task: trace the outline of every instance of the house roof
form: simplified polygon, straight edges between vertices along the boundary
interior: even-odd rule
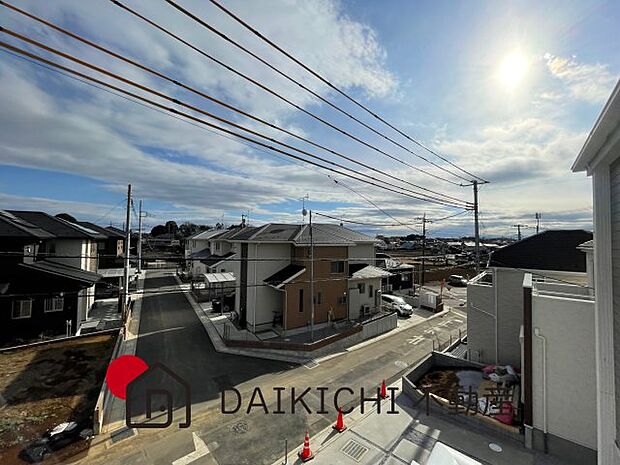
[[[119,239],[124,239],[125,234],[119,230],[103,227],[90,222],[83,221],[79,221],[76,223],[100,234],[105,236],[110,239],[116,238]]]
[[[351,275],[349,276],[353,279],[368,279],[388,277],[392,275],[392,274],[384,269],[371,265],[364,265],[360,268],[354,271],[351,271],[352,264],[349,267]]]
[[[209,248],[206,248],[199,251],[195,252],[190,255],[190,258],[194,259],[201,260],[209,258],[212,254]]]
[[[240,228],[232,235],[227,237],[230,240],[246,240],[253,236],[261,228],[257,227],[251,227],[247,226],[249,227]]]
[[[210,273],[204,274],[205,279],[206,283],[210,284],[230,282],[234,282],[235,278],[234,274],[230,272],[224,273]]]
[[[207,240],[212,238],[220,234],[222,234],[227,231],[226,230],[220,229],[212,229],[200,232],[189,238],[191,240]]]
[[[95,239],[104,239],[107,238],[100,233],[78,224],[75,224],[48,214],[44,212],[32,211],[24,211],[10,210],[8,212],[19,218],[20,218],[51,234],[57,238]]]
[[[270,223],[260,227],[249,227],[243,228],[238,232],[227,237],[221,236],[220,239],[226,239],[234,241],[263,242],[288,243],[292,243],[296,245],[303,246],[310,244],[310,229],[309,225],[304,225],[273,223]],[[377,242],[375,238],[358,232],[339,225],[329,224],[321,224],[313,223],[312,231],[313,241],[316,245],[353,245],[364,242],[371,243]]]
[[[577,249],[580,245],[593,238],[593,233],[582,230],[549,230],[526,238],[491,253],[489,267],[498,267],[557,271],[580,272],[586,272],[586,258],[583,252]]]
[[[312,229],[313,242],[319,245],[323,244],[334,245],[353,245],[357,243],[372,243],[377,242],[375,238],[339,225],[323,223],[315,224],[313,222]],[[296,245],[310,245],[310,229],[309,225],[304,225],[303,229],[295,240]]]
[[[274,287],[279,288],[285,284],[289,282],[306,271],[304,266],[294,264],[290,264],[268,277],[264,281],[265,283]]]
[[[589,170],[600,151],[609,139],[609,138],[617,129],[620,122],[620,79],[611,94],[582,148],[571,169],[575,172],[580,171]]]
[[[215,266],[223,261],[224,261],[233,257],[236,253],[232,251],[222,255],[211,255],[207,258],[200,261],[203,263],[207,266]]]
[[[110,225],[110,226],[105,227],[103,228],[114,233],[117,233],[125,237],[125,231],[121,229]]]
[[[18,237],[22,238],[43,239],[53,238],[54,235],[35,225],[7,211],[0,210],[0,237]]]
[[[32,263],[20,263],[18,266],[25,269],[32,270],[84,283],[84,284],[93,285],[101,279],[101,275],[93,272],[83,270],[79,268],[56,262],[45,260],[40,260]]]

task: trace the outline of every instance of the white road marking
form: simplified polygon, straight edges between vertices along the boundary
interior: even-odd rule
[[[200,458],[205,456],[210,453],[209,449],[203,440],[194,432],[192,432],[193,439],[194,445],[195,450],[192,452],[172,462],[172,465],[186,465],[191,463]]]
[[[407,343],[410,344],[416,345],[425,340],[426,339],[422,336],[414,336],[413,338],[407,339]]]

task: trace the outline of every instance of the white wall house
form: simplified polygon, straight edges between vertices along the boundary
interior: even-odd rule
[[[521,346],[519,336],[523,320],[523,280],[526,273],[531,273],[537,277],[546,276],[559,280],[582,284],[587,284],[586,265],[586,256],[577,248],[583,243],[591,239],[593,234],[579,230],[569,230],[565,231],[546,231],[492,252],[488,268],[468,283],[467,290],[468,320],[468,347],[469,359],[483,363],[508,364],[521,367]]]
[[[526,445],[558,456],[567,462],[582,465],[595,465],[597,460],[596,370],[595,353],[594,290],[586,285],[574,285],[543,278],[527,273],[524,278],[524,314],[522,362],[522,386],[525,409],[524,418]]]
[[[620,198],[620,81],[616,86],[573,165],[572,170],[576,172],[585,171],[593,180],[594,236],[595,312],[596,357],[598,444],[598,465],[620,464]]]
[[[351,273],[348,283],[348,302],[349,308],[348,313],[349,319],[354,320],[367,315],[378,312],[381,308],[381,285],[383,277],[388,277],[392,274],[376,266],[368,265],[362,267]],[[349,249],[350,253],[356,249],[356,246]],[[349,266],[352,266],[350,262]]]

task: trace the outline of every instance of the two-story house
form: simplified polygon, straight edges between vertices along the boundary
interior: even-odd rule
[[[586,256],[578,248],[581,244],[592,239],[592,233],[581,230],[549,230],[526,238],[491,253],[487,269],[470,281],[467,287],[468,325],[468,344],[469,358],[474,361],[492,364],[509,364],[517,367],[521,367],[521,345],[519,336],[523,320],[523,280],[526,273],[578,284],[587,282],[586,267]]]
[[[3,265],[0,269],[0,345],[11,345],[28,342],[38,338],[74,334],[86,312],[87,301],[91,298],[88,294],[100,277],[96,273],[53,259],[46,251],[53,250],[55,242],[60,239],[49,227],[45,228],[8,211],[0,211],[0,250]],[[80,255],[73,259],[88,267],[91,262]],[[52,219],[46,218],[46,223],[56,223]]]
[[[43,242],[38,251],[38,257],[51,262],[62,264],[96,274],[98,267],[98,260],[97,241],[105,240],[106,236],[88,228],[42,212],[32,211],[17,211],[13,210],[9,213],[42,229],[55,236]],[[83,289],[78,295],[78,313],[77,318],[78,324],[86,319],[95,299],[95,288],[94,283],[91,288]]]
[[[268,224],[261,227],[242,229],[231,234],[227,239],[238,259],[234,261],[238,267],[236,282],[235,308],[242,324],[255,333],[276,326],[285,330],[306,327],[311,323],[311,266],[313,265],[314,311],[314,324],[319,325],[327,322],[359,317],[360,308],[355,309],[355,314],[350,314],[349,301],[349,283],[351,279],[355,280],[355,294],[360,292],[359,283],[369,282],[364,289],[365,297],[372,285],[371,301],[376,303],[380,292],[381,271],[355,275],[363,266],[352,273],[349,267],[353,265],[375,265],[374,238],[337,225],[329,224],[299,225],[289,224]],[[377,304],[366,305],[366,297],[360,311],[367,307],[377,310]]]

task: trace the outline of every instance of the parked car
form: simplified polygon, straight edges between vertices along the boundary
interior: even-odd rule
[[[31,463],[37,463],[43,461],[50,454],[76,442],[87,439],[92,434],[92,430],[85,429],[81,429],[76,422],[64,422],[47,431],[39,438],[24,448],[19,455],[22,460]]]
[[[467,279],[460,275],[450,275],[448,279],[448,284],[452,286],[458,287],[462,287],[467,286],[468,281],[467,280]]]
[[[401,297],[393,295],[387,294],[381,294],[382,303],[383,307],[388,310],[396,311],[399,316],[411,316],[413,312],[413,309],[411,305],[406,303],[406,301]]]

